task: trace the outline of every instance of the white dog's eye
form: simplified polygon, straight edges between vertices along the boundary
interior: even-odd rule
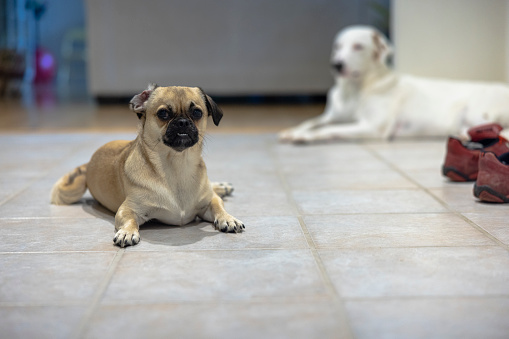
[[[202,111],[201,110],[196,108],[197,109],[193,109],[192,114],[192,118],[197,120],[201,118],[203,115]]]
[[[357,43],[353,45],[353,49],[356,51],[360,51],[364,49],[364,46],[361,44]]]

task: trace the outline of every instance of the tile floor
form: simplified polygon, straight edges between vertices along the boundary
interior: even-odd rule
[[[235,193],[225,201],[227,210],[247,224],[243,234],[217,233],[209,223],[197,222],[180,228],[152,222],[141,227],[142,243],[122,250],[112,245],[114,217],[86,195],[80,203],[70,206],[50,206],[48,199],[50,188],[61,175],[87,160],[95,149],[109,140],[134,137],[134,133],[104,133],[0,134],[0,337],[10,338],[286,338],[509,338],[509,205],[479,204],[471,194],[472,184],[451,184],[439,175],[445,149],[444,140],[400,141],[389,143],[353,143],[307,146],[278,145],[274,134],[209,134],[204,155],[211,179],[235,183]]]

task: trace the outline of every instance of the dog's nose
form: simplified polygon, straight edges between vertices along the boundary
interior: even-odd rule
[[[342,62],[338,62],[338,63],[333,64],[333,68],[340,73],[343,71],[344,66]]]
[[[176,123],[177,126],[182,128],[185,127],[189,127],[191,124],[189,120],[184,118],[181,118],[177,120]]]

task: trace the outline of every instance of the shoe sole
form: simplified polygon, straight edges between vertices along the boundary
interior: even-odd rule
[[[478,198],[482,201],[497,203],[509,203],[509,197],[502,194],[494,190],[490,187],[485,185],[478,186],[475,183],[474,188],[474,196]]]
[[[475,181],[477,178],[477,173],[473,174],[471,178],[467,175],[457,170],[456,168],[452,167],[448,167],[442,166],[442,174],[447,177],[453,181],[458,182],[462,182]]]

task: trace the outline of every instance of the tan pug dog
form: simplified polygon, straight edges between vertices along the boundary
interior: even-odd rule
[[[145,91],[133,97],[129,107],[137,114],[141,121],[137,138],[132,141],[113,141],[99,148],[93,155],[89,163],[79,167],[58,180],[51,193],[51,203],[56,204],[70,204],[78,201],[88,188],[94,198],[111,211],[116,212],[115,221],[116,234],[113,240],[116,245],[123,247],[136,244],[140,241],[139,226],[149,220],[154,219],[173,225],[184,225],[194,220],[197,216],[205,221],[214,222],[216,229],[225,232],[240,232],[245,228],[243,223],[226,212],[221,197],[232,192],[232,185],[220,183],[210,183],[202,156],[203,135],[207,124],[207,116],[211,116],[215,125],[219,124],[223,114],[214,101],[199,88],[177,87],[161,87],[151,84]]]

